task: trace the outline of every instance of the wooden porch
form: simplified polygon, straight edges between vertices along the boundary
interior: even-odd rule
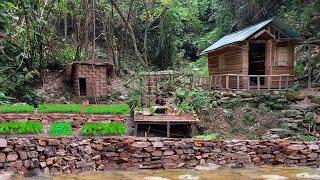
[[[217,75],[212,75],[208,77],[202,77],[194,79],[193,86],[196,87],[206,87],[210,89],[219,90],[249,90],[247,91],[254,90],[288,90],[294,82],[294,76],[289,74],[271,75],[253,75],[233,74],[221,74]]]

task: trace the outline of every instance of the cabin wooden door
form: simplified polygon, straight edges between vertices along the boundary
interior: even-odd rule
[[[265,75],[265,67],[266,49],[266,44],[264,43],[250,43],[249,46],[249,75]],[[257,77],[251,77],[250,80],[250,85],[254,86],[257,85]],[[260,85],[264,85],[265,78],[261,76],[260,81]]]

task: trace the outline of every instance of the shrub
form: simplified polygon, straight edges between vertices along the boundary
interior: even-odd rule
[[[33,113],[34,111],[34,107],[30,105],[3,105],[5,106],[0,106],[0,112],[5,113]]]
[[[39,112],[42,113],[80,113],[81,106],[77,104],[70,104],[56,105],[52,105],[46,104],[44,105],[40,105],[39,108]]]
[[[72,122],[55,122],[51,125],[51,129],[49,135],[52,136],[72,136],[73,134],[71,123]]]
[[[100,135],[104,136],[113,135],[122,135],[126,134],[127,130],[126,126],[122,124],[114,122],[110,123],[91,123],[85,124],[82,130],[81,131],[81,135],[89,135],[93,136]]]
[[[38,134],[43,132],[43,126],[41,123],[37,122],[2,122],[4,123],[0,123],[0,134]]]
[[[130,113],[130,109],[129,108],[127,105],[109,105],[105,106],[89,106],[84,108],[84,113],[87,114],[104,114],[121,115],[126,115]]]
[[[244,124],[249,125],[251,125],[254,121],[254,116],[250,114],[246,114],[245,116],[244,114],[244,119],[243,120]]]
[[[206,140],[215,141],[219,140],[219,135],[217,134],[209,134],[205,135],[198,135],[193,137],[193,139],[197,139]]]

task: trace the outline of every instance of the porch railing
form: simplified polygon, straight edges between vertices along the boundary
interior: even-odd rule
[[[294,80],[294,76],[288,74],[274,75],[253,75],[233,74],[223,74],[219,75],[212,75],[206,78],[202,77],[194,79],[193,86],[196,87],[207,87],[211,89],[219,89],[240,90],[285,90],[289,89],[290,85]]]

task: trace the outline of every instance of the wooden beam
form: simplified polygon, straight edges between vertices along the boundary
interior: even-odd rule
[[[258,74],[257,79],[258,90],[260,90],[260,76]]]
[[[170,135],[170,122],[167,122],[167,136],[169,139]]]
[[[240,86],[240,75],[238,73],[237,78],[237,90],[239,90]]]
[[[134,126],[134,136],[137,136],[138,134],[138,123],[135,123]]]
[[[226,89],[229,89],[229,75],[226,75]]]

